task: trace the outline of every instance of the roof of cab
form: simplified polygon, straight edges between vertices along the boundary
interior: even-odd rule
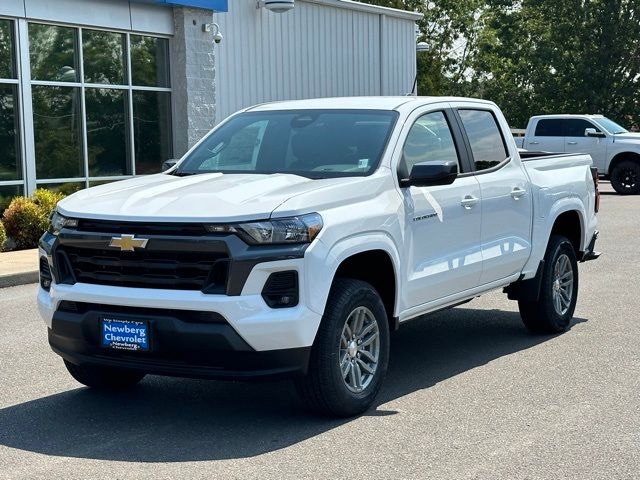
[[[575,118],[604,118],[604,116],[600,114],[546,114],[542,115],[536,115],[531,117],[531,120],[538,119],[552,119]]]
[[[274,102],[266,103],[250,107],[244,111],[263,111],[286,110],[317,109],[351,109],[374,110],[398,110],[401,106],[413,103],[417,106],[432,103],[462,101],[477,103],[492,104],[492,102],[477,99],[457,97],[430,97],[408,96],[365,96],[363,97],[345,97],[323,98]]]

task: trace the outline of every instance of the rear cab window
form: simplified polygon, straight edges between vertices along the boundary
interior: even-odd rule
[[[563,126],[563,119],[542,119],[537,122],[535,131],[534,136],[539,137],[564,137]]]
[[[492,112],[488,110],[470,109],[460,109],[458,112],[464,129],[468,138],[476,171],[481,171],[495,167],[506,161],[509,156],[503,136],[496,118]]]

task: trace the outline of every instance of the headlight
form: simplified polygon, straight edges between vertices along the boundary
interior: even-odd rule
[[[250,222],[231,225],[207,225],[206,230],[212,233],[236,233],[247,242],[251,244],[276,244],[299,243],[309,243],[313,241],[321,230],[323,226],[322,217],[316,213],[306,215],[259,222]]]
[[[78,220],[65,217],[54,210],[50,218],[50,225],[49,232],[57,236],[62,228],[74,228],[78,226]]]

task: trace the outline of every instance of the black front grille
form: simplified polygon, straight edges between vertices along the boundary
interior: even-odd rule
[[[75,282],[115,286],[161,289],[186,290],[200,290],[206,293],[225,293],[228,273],[228,257],[225,253],[211,252],[197,252],[138,250],[131,252],[108,249],[81,248],[64,244],[56,253],[57,263],[62,266],[68,261]]]

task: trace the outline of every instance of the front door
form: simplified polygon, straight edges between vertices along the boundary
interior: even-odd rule
[[[589,137],[585,135],[585,129],[589,128],[593,128],[600,132],[603,130],[587,120],[581,119],[566,119],[564,124],[565,134],[565,153],[580,153],[592,155],[593,165],[597,167],[599,171],[604,172],[605,166],[607,142],[606,138]]]
[[[404,206],[405,261],[404,270],[406,277],[405,287],[401,293],[404,307],[411,308],[434,301],[444,299],[449,296],[477,286],[481,274],[482,264],[480,249],[480,230],[481,224],[480,191],[477,180],[471,175],[457,178],[451,185],[441,186],[403,188]],[[454,139],[451,125],[455,125],[455,119],[447,108],[415,115],[408,123],[409,130],[405,140],[399,167],[399,175],[406,178],[414,164],[435,161],[457,161],[461,173],[465,167],[458,152],[465,151]]]

